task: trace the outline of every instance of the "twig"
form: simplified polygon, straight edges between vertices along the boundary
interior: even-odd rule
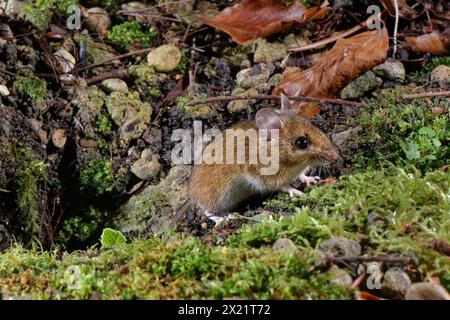
[[[368,19],[362,23],[342,33],[326,39],[304,46],[296,48],[292,48],[286,50],[288,51],[293,52],[300,52],[315,49],[336,41],[342,38],[344,38],[353,34],[364,28],[368,28],[368,23],[374,19],[370,18]],[[376,19],[381,19],[381,15],[378,15]]]
[[[378,256],[337,256],[335,257],[329,256],[325,258],[325,261],[334,263],[355,262],[379,262],[394,263],[409,264],[414,263],[414,259],[409,257],[400,257]]]
[[[91,85],[92,84],[100,82],[106,79],[113,78],[121,78],[125,77],[128,73],[128,70],[126,69],[119,69],[117,70],[113,70],[109,72],[106,72],[88,79],[86,79],[87,84]]]
[[[398,1],[396,0],[392,0],[393,5],[395,10],[395,20],[393,38],[393,52],[392,54],[394,59],[397,51],[397,38],[398,28],[399,16],[399,12]]]
[[[187,103],[187,105],[194,105],[208,103],[219,102],[224,101],[247,100],[247,99],[252,100],[260,100],[264,99],[275,100],[280,100],[280,96],[274,95],[251,95],[247,96],[243,95],[241,96],[219,96],[203,99],[193,100]],[[292,96],[287,97],[289,100],[322,103],[338,104],[342,105],[353,106],[360,106],[361,103],[339,99],[323,98],[312,97]]]
[[[0,192],[7,193],[11,193],[11,191],[5,189],[1,189],[0,187]]]
[[[87,70],[93,68],[101,66],[113,61],[119,60],[130,56],[141,55],[139,54],[147,53],[155,49],[153,48],[148,48],[144,49],[132,52],[129,53],[116,56],[116,57],[105,60],[98,63],[92,64],[78,69],[77,71],[79,72]]]
[[[436,92],[427,92],[423,93],[411,94],[403,95],[402,98],[407,99],[423,98],[427,97],[444,96],[450,96],[450,91],[440,91]]]

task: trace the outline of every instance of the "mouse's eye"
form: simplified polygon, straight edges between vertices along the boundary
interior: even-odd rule
[[[295,142],[295,146],[300,149],[307,149],[310,144],[310,142],[308,138],[306,137],[299,137]]]

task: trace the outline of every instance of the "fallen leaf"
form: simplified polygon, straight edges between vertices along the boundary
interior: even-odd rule
[[[203,17],[197,18],[203,23],[209,25],[229,34],[236,42],[241,44],[260,37],[263,37],[290,29],[293,25],[302,24],[314,20],[324,19],[326,15],[328,2],[326,1],[322,6],[307,8],[297,1],[293,1],[291,5],[286,5],[286,1],[280,0],[243,0],[235,5],[227,8],[210,20]]]
[[[407,5],[407,1],[405,0],[397,0],[398,9],[400,18],[401,17],[416,17],[416,13],[414,9]],[[381,0],[381,2],[383,6],[388,12],[391,16],[395,16],[395,8],[392,0]]]
[[[388,33],[386,29],[365,32],[349,38],[338,40],[333,48],[329,51],[314,65],[310,68],[305,70],[296,72],[284,73],[278,87],[274,89],[273,95],[279,95],[283,93],[288,96],[307,96],[323,98],[331,98],[336,96],[338,92],[350,82],[363,73],[386,60],[389,43]],[[293,103],[301,115],[311,118],[320,113],[320,108],[317,104],[297,101]]]
[[[444,55],[450,53],[450,27],[441,33],[434,31],[434,32],[416,37],[406,37],[405,41],[414,52],[423,53],[429,53],[437,55]]]
[[[438,284],[429,283],[423,282],[418,283],[414,283],[408,290],[405,296],[405,300],[450,300],[450,295],[445,289],[445,288]]]
[[[370,293],[365,291],[361,291],[356,293],[356,299],[359,300],[377,300],[375,301],[382,300],[386,300],[382,298],[374,295]]]

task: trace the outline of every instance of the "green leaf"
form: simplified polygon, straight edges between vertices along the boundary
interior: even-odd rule
[[[420,128],[418,132],[419,134],[428,136],[430,138],[434,138],[432,137],[436,136],[436,132],[431,128],[427,127],[424,127]]]
[[[126,239],[122,233],[113,229],[109,228],[105,228],[102,233],[101,237],[101,241],[102,247],[114,247],[125,244],[126,243]]]
[[[440,147],[441,145],[441,144],[440,140],[439,140],[435,138],[432,140],[433,145],[436,147]]]
[[[413,143],[408,143],[408,149],[403,151],[405,151],[406,158],[409,160],[412,160],[419,159],[421,155],[417,148],[417,146]]]

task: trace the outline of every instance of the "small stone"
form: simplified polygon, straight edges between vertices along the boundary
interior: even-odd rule
[[[357,241],[348,239],[341,237],[333,237],[323,242],[319,245],[319,249],[329,255],[334,256],[359,256],[361,253],[361,247]]]
[[[159,162],[159,157],[156,155],[152,155],[151,149],[145,149],[142,153],[140,159],[138,160],[132,165],[131,170],[137,177],[143,180],[150,180],[157,176],[161,169],[161,165]]]
[[[42,129],[43,122],[42,124],[42,122],[37,120],[38,119],[29,118],[31,119],[27,119],[28,122],[33,131],[38,135],[41,140],[41,141],[43,144],[47,144],[49,140],[48,139],[48,135],[46,131]]]
[[[243,59],[240,65],[241,70],[242,69],[247,69],[251,67],[251,62],[247,59]]]
[[[444,65],[440,65],[433,69],[431,73],[430,78],[432,82],[449,83],[450,83],[450,67]]]
[[[8,88],[4,85],[0,85],[0,95],[5,97],[10,95],[10,92]]]
[[[228,104],[227,109],[230,113],[239,113],[247,109],[251,104],[255,102],[255,100],[251,100],[247,99],[248,100],[238,100],[232,101]],[[242,92],[243,89],[238,88],[234,91],[233,91],[232,95],[245,96],[259,95],[257,90],[253,88],[246,90]]]
[[[192,11],[194,7],[196,0],[158,0],[158,5],[167,12],[170,13],[176,13],[181,12],[186,13]]]
[[[376,76],[374,72],[370,70],[357,78],[341,90],[340,97],[343,99],[352,99],[360,97],[366,93],[380,86],[384,82],[380,78]]]
[[[94,140],[88,139],[80,139],[79,143],[81,147],[88,148],[96,148],[98,144],[98,142]]]
[[[396,268],[391,268],[386,271],[382,283],[382,290],[384,294],[390,297],[396,297],[398,298],[403,297],[411,286],[411,281],[408,275],[404,271],[399,268],[395,267]]]
[[[106,10],[102,8],[98,7],[94,7],[88,9],[85,14],[86,18],[85,19],[85,23],[88,30],[94,33],[99,33],[102,37],[106,36],[107,32],[111,27],[111,20]]]
[[[399,82],[403,82],[405,79],[406,74],[405,69],[403,63],[397,60],[393,60],[391,59],[373,68],[372,71],[377,75],[383,78],[393,81]]]
[[[276,240],[272,247],[273,249],[274,250],[280,252],[298,252],[298,249],[293,241],[287,238],[278,238],[280,239]]]
[[[352,285],[353,281],[352,277],[345,271],[341,269],[336,266],[332,266],[327,272],[331,277],[332,278],[330,282],[335,285],[340,286],[349,287]]]
[[[341,148],[345,143],[347,141],[352,138],[357,136],[358,134],[362,129],[362,127],[358,126],[357,127],[351,128],[342,132],[336,133],[331,135],[333,143],[339,148]]]
[[[176,46],[168,44],[170,45],[164,45],[157,48],[149,53],[147,57],[148,64],[152,66],[157,72],[169,72],[174,70],[181,61],[181,52]]]
[[[254,59],[255,63],[262,63],[269,64],[275,61],[284,59],[286,57],[287,53],[285,45],[282,43],[271,43],[264,39],[259,39],[257,42],[257,47],[254,54]]]
[[[107,79],[103,81],[102,81],[101,85],[100,85],[102,89],[109,93],[115,91],[124,92],[124,93],[128,92],[128,87],[125,81],[122,80],[117,78],[113,78],[111,79]]]
[[[415,283],[411,285],[411,286],[406,293],[405,300],[450,300],[450,295],[443,286],[438,284],[423,282],[418,282],[420,283]]]
[[[256,65],[251,68],[241,70],[236,77],[236,81],[237,85],[245,89],[255,88],[259,85],[267,82],[269,78],[271,73],[269,69],[266,64],[261,63]]]
[[[131,2],[125,3],[121,5],[121,10],[126,11],[134,11],[141,10],[149,8],[145,3],[137,1],[133,1]]]
[[[66,143],[67,139],[64,129],[56,129],[53,133],[51,139],[52,142],[54,146],[61,149],[62,148],[63,148]]]
[[[62,48],[60,49],[54,53],[54,55],[58,61],[63,70],[64,73],[67,73],[71,72],[74,68],[76,63],[76,59],[66,50]]]

